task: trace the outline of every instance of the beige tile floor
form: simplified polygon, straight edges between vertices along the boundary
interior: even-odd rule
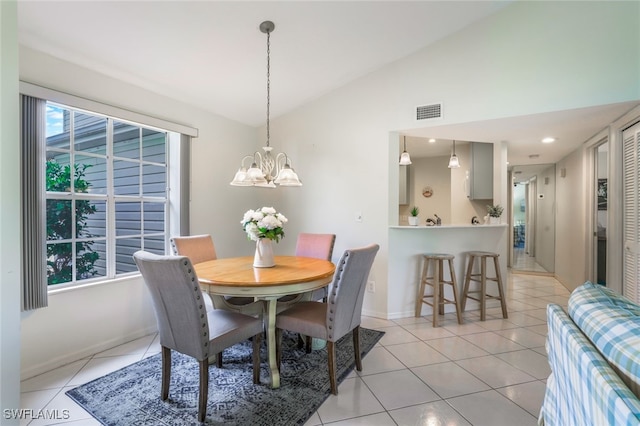
[[[458,325],[454,314],[446,314],[439,328],[433,329],[429,317],[388,320],[366,317],[362,326],[385,331],[385,335],[363,360],[363,372],[353,373],[339,385],[339,395],[329,397],[307,422],[307,426],[322,425],[489,425],[493,426],[535,425],[543,397],[546,379],[550,372],[544,347],[546,331],[545,308],[548,303],[558,303],[566,307],[569,292],[553,278],[545,276],[507,274],[507,289],[509,319],[503,319],[496,300],[488,311],[487,321],[480,322],[478,310],[465,312],[463,325]],[[160,351],[156,335],[150,335],[22,382],[21,407],[32,409],[68,409],[70,415],[63,425],[100,425],[63,393],[67,390]],[[31,426],[55,424],[45,419],[21,422]]]
[[[513,253],[513,261],[512,267],[514,270],[530,272],[548,273],[548,271],[536,262],[536,258],[531,256],[522,248],[514,248]]]

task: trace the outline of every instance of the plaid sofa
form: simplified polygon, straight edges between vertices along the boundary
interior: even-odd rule
[[[548,379],[545,395],[538,422],[541,425],[640,425],[640,311],[640,307],[605,287],[587,282],[573,291],[568,304],[568,314],[559,305],[551,304],[547,306],[548,334],[546,346],[552,372]]]

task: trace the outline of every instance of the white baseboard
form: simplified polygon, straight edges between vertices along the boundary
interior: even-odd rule
[[[20,380],[24,380],[52,370],[71,363],[129,342],[153,333],[157,332],[157,327],[148,327],[150,328],[141,329],[123,336],[105,341],[101,341],[80,351],[63,355],[53,359],[44,359],[41,363],[21,369],[21,376]]]

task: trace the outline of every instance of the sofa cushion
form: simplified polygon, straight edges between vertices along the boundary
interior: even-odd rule
[[[549,426],[584,425],[627,425],[640,423],[640,402],[633,394],[611,367],[559,305],[551,304],[547,308],[548,335],[547,340],[548,358],[552,373],[548,379],[542,408],[540,414],[539,423]]]
[[[573,291],[568,301],[568,311],[570,316],[576,324],[610,364],[636,396],[640,398],[640,307],[624,297],[603,286],[588,282]]]

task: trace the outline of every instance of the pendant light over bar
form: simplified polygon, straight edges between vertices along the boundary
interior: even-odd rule
[[[281,186],[303,186],[292,166],[289,157],[284,153],[279,153],[274,157],[271,153],[273,149],[270,145],[270,35],[276,27],[272,21],[265,21],[260,24],[260,31],[267,34],[267,93],[266,146],[263,147],[264,153],[262,154],[257,151],[252,155],[245,156],[241,161],[241,165],[230,184],[233,186],[253,186],[269,188],[275,188],[277,184]],[[245,160],[252,160],[250,168],[247,170],[245,164]]]
[[[407,152],[406,147],[406,137],[403,135],[404,150],[400,157],[399,165],[404,166],[412,164],[409,153]]]
[[[458,168],[460,167],[459,160],[455,152],[455,140],[453,140],[453,149],[452,154],[449,161],[448,168]]]

